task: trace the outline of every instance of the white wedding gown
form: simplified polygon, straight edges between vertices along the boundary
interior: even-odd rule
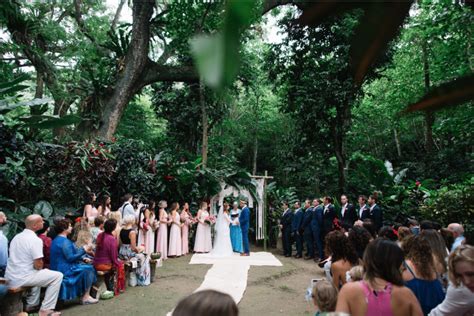
[[[218,215],[215,227],[215,234],[213,248],[209,255],[218,257],[222,257],[233,256],[233,250],[231,242],[230,233],[230,227],[229,227],[231,220],[228,214],[224,213],[222,207],[221,207]]]

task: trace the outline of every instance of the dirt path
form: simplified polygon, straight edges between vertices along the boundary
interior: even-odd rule
[[[183,297],[192,293],[201,284],[210,265],[189,265],[190,256],[167,260],[162,267],[157,270],[157,276],[154,283],[147,287],[127,287],[126,293],[107,301],[101,301],[95,306],[70,305],[63,310],[63,315],[85,316],[98,315],[112,315],[116,316],[129,315],[166,315],[177,303]],[[304,299],[305,291],[309,284],[311,278],[318,278],[323,276],[323,271],[313,262],[300,259],[290,259],[277,255],[278,259],[283,263],[283,267],[258,267],[252,266],[249,271],[248,285],[243,298],[239,304],[240,315],[246,316],[261,315],[314,315],[313,309]]]

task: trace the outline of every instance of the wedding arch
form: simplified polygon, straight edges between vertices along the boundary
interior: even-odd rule
[[[253,195],[247,188],[238,187],[222,182],[220,184],[221,188],[220,192],[212,197],[210,201],[211,214],[217,214],[219,210],[220,206],[222,206],[225,198],[229,196],[236,198],[244,197],[247,199],[248,207],[254,210],[256,240],[263,240],[264,244],[264,251],[267,247],[266,219],[266,191],[267,179],[274,179],[265,172],[265,176],[251,176],[255,184],[255,191]]]

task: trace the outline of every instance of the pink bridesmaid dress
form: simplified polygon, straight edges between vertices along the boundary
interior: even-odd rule
[[[210,214],[206,211],[202,211],[198,219],[199,221],[196,231],[196,236],[195,240],[194,251],[204,253],[210,252],[212,250],[211,227],[205,220]]]
[[[182,254],[185,255],[189,253],[189,244],[188,246],[189,238],[189,228],[191,220],[190,217],[189,213],[185,211],[183,211],[181,215],[181,220],[184,224],[181,229],[182,247]]]
[[[165,211],[161,212],[160,210],[160,221],[157,239],[156,249],[156,253],[157,252],[161,253],[161,259],[165,260],[168,256],[167,257],[168,243],[168,223],[164,223],[161,221],[168,221],[168,215]]]
[[[181,225],[180,215],[176,212],[174,216],[174,218],[171,214],[170,216],[172,216],[172,222],[170,230],[170,240],[169,247],[168,256],[181,256],[182,254],[182,248],[181,229],[180,225]]]

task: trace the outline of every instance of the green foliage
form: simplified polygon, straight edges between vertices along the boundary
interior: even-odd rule
[[[466,225],[470,225],[470,231],[473,227],[474,217],[474,210],[473,206],[474,198],[474,177],[461,183],[441,186],[438,190],[432,191],[430,195],[426,197],[426,199],[420,209],[420,217],[440,222],[445,224],[454,222],[458,223],[462,223]]]

